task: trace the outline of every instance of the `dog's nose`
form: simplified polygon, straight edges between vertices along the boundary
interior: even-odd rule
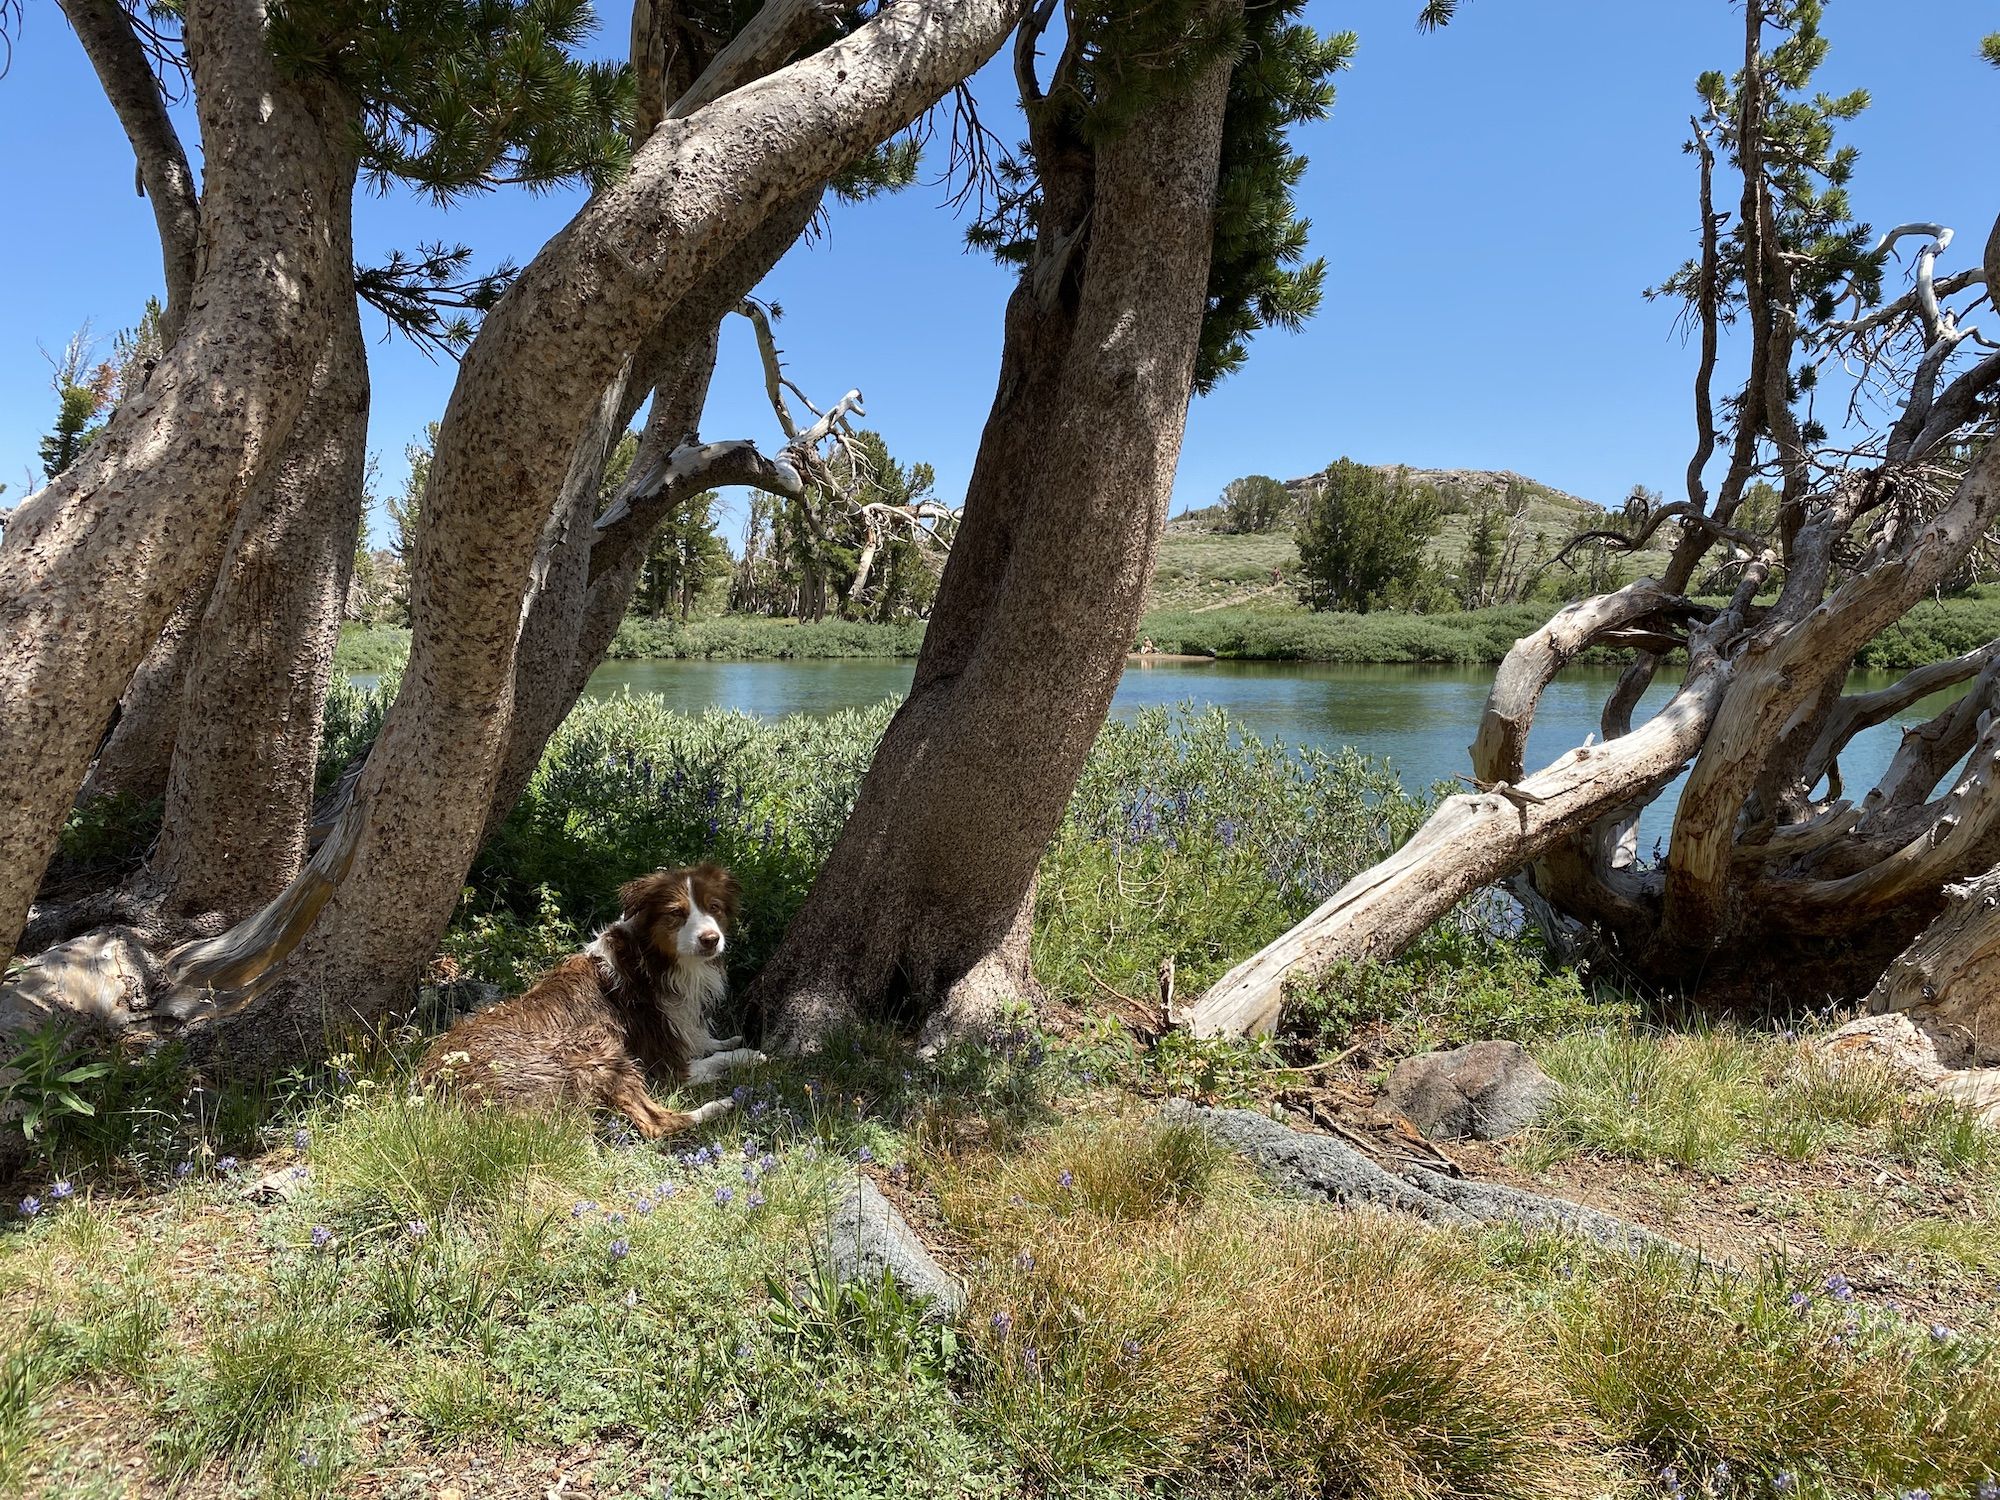
[[[702,951],[707,954],[713,954],[719,950],[722,940],[722,935],[718,929],[711,928],[701,933],[698,938],[698,943]]]

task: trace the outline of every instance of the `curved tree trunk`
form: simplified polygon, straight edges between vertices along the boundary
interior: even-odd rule
[[[1016,0],[904,0],[822,51],[660,127],[621,182],[597,194],[527,267],[487,318],[463,362],[432,462],[412,580],[413,647],[400,692],[371,754],[346,821],[358,824],[350,870],[259,1010],[213,1042],[246,1069],[275,1066],[353,1022],[368,1023],[407,997],[447,923],[491,806],[511,718],[515,654],[545,521],[591,413],[628,355],[688,292],[780,204],[819,183],[909,122],[997,50],[1019,14]],[[226,1012],[233,1000],[218,995],[209,1010]]]
[[[350,296],[336,313],[307,403],[276,472],[244,502],[219,582],[199,624],[187,672],[161,836],[149,873],[171,915],[218,913],[227,921],[240,920],[267,904],[297,875],[305,859],[324,707],[363,504],[369,389],[366,350],[357,307]],[[345,224],[340,226],[337,253],[351,258]]]
[[[330,110],[320,91],[284,77],[263,44],[262,7],[247,0],[190,0],[186,30],[206,151],[206,201],[200,269],[182,331],[142,392],[122,405],[75,465],[12,515],[0,548],[0,962],[6,959],[119,696],[190,588],[213,570],[238,506],[279,453],[304,402],[327,323],[329,288],[348,284],[352,269],[331,252],[335,206],[346,186],[330,165],[329,132],[345,132],[346,111]]]
[[[635,485],[643,484],[696,434],[714,366],[717,325],[764,278],[805,230],[821,202],[817,187],[779,206],[729,257],[686,295],[635,355],[631,370],[614,381],[581,441],[555,508],[557,521],[522,628],[508,738],[481,842],[492,837],[524,793],[551,735],[574,707],[622,618],[647,541],[667,514],[633,515],[609,537],[596,526],[606,456],[649,395],[654,403],[630,472]],[[613,603],[597,593],[597,580],[630,550],[636,559],[605,632],[593,626]]]
[[[1177,97],[1148,104],[1123,133],[1066,161],[1038,152],[1045,187],[1035,257],[1009,300],[999,382],[910,694],[888,727],[832,856],[753,992],[780,1043],[810,1048],[833,1026],[856,1017],[923,1019],[931,1041],[986,1024],[1004,1003],[1032,992],[1026,951],[1033,877],[1108,709],[1145,598],[1190,399],[1208,276],[1229,59],[1210,66]]]

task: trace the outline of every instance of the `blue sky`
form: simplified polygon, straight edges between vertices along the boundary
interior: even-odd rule
[[[1359,33],[1360,51],[1330,118],[1301,132],[1312,163],[1300,196],[1329,269],[1326,305],[1303,334],[1264,334],[1248,366],[1192,408],[1176,486],[1175,509],[1206,503],[1233,477],[1256,471],[1292,478],[1345,454],[1367,461],[1514,469],[1589,498],[1615,503],[1635,482],[1674,492],[1688,452],[1690,358],[1666,309],[1639,295],[1687,254],[1693,234],[1691,165],[1681,153],[1695,74],[1738,55],[1741,20],[1725,0],[1472,0],[1444,33],[1416,32],[1417,0],[1345,0],[1308,6],[1313,25]],[[964,249],[941,187],[926,185],[866,205],[834,207],[824,237],[794,250],[762,289],[786,314],[778,329],[792,376],[818,400],[857,386],[896,455],[934,463],[945,498],[960,496],[992,393],[1008,274]],[[123,137],[56,5],[35,0],[0,90],[0,194],[13,214],[0,254],[0,480],[17,501],[54,408],[41,346],[54,351],[87,318],[107,341],[159,287],[156,240]],[[1990,174],[1954,152],[1979,151],[2000,106],[2000,76],[1977,59],[1978,38],[2000,26],[1993,0],[1833,0],[1825,24],[1834,52],[1821,80],[1830,91],[1866,85],[1875,105],[1846,135],[1863,150],[1856,200],[1872,223],[1934,218],[1958,226],[1967,265],[2000,207]],[[576,209],[578,195],[507,192],[441,211],[401,195],[358,202],[357,249],[367,259],[435,237],[465,240],[486,260],[525,259]],[[400,342],[374,342],[372,443],[388,486],[401,480],[403,445],[443,409],[453,372]],[[775,437],[746,325],[729,327],[703,430],[708,438]],[[990,71],[978,90],[1007,138],[1006,79]],[[605,9],[605,46],[626,34],[626,12]]]

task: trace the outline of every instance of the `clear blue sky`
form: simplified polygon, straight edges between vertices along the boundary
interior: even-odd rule
[[[1361,48],[1331,117],[1302,134],[1312,162],[1301,196],[1329,271],[1326,306],[1303,334],[1264,334],[1246,368],[1193,408],[1180,464],[1175,508],[1204,503],[1241,473],[1304,474],[1343,453],[1366,461],[1515,469],[1592,499],[1614,502],[1639,481],[1673,493],[1688,454],[1690,353],[1672,332],[1670,311],[1639,296],[1687,254],[1693,235],[1691,163],[1680,153],[1696,73],[1738,55],[1741,20],[1725,0],[1472,0],[1447,32],[1416,33],[1417,0],[1348,0],[1309,6],[1313,25],[1359,32]],[[933,462],[945,498],[961,495],[993,388],[1007,275],[963,245],[936,185],[833,212],[826,237],[793,251],[763,288],[786,312],[779,331],[793,377],[819,400],[857,385],[897,456]],[[107,340],[160,285],[155,236],[122,135],[56,5],[32,0],[0,98],[0,197],[12,210],[0,261],[0,479],[18,501],[54,406],[39,345],[55,350],[87,318]],[[2000,76],[1977,59],[1979,36],[2000,26],[1992,0],[1834,0],[1826,24],[1834,55],[1821,79],[1831,91],[1866,85],[1876,102],[1846,137],[1862,148],[1858,210],[1875,224],[1934,218],[1958,226],[1967,265],[2000,205],[1985,146],[2000,115]],[[401,196],[360,200],[356,243],[363,258],[440,236],[466,240],[488,260],[529,258],[579,199],[504,192],[443,212]],[[402,446],[443,408],[453,371],[396,341],[372,345],[372,442],[390,486],[402,478]],[[746,326],[729,326],[703,435],[773,439]],[[1005,77],[980,80],[1004,136]],[[625,36],[626,13],[605,10],[604,46]]]

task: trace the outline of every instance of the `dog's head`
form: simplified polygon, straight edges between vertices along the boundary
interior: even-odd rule
[[[735,925],[740,887],[729,871],[710,862],[693,867],[658,870],[627,883],[620,890],[624,926],[652,953],[676,961],[719,961],[725,950],[728,933]]]

